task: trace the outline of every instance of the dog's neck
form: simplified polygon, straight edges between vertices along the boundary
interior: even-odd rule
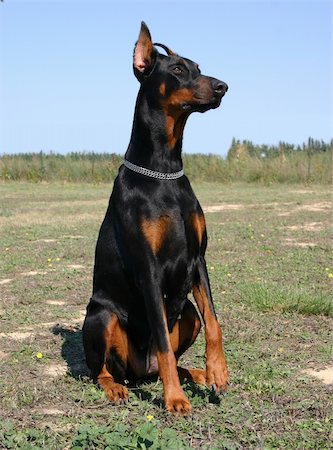
[[[125,158],[133,163],[156,171],[165,172],[176,172],[182,169],[183,166],[181,157],[183,134],[184,127],[189,114],[184,113],[180,116],[176,117],[168,112],[157,100],[155,101],[147,96],[143,89],[141,88],[138,95],[135,109],[131,139],[126,153]]]

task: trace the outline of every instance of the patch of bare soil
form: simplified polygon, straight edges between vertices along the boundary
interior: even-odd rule
[[[44,275],[48,273],[49,272],[43,271],[30,271],[26,272],[22,272],[17,275],[29,277],[31,276]],[[0,280],[0,285],[4,285],[9,283],[15,280],[11,279],[7,278],[9,279],[6,279]]]
[[[211,213],[218,212],[226,210],[238,210],[242,209],[246,207],[246,205],[242,204],[221,204],[217,205],[203,206],[203,211],[207,213]]]
[[[282,212],[277,215],[282,216],[288,216],[292,214],[293,213],[297,213],[301,211],[319,212],[324,211],[331,209],[332,209],[332,204],[331,202],[323,201],[324,202],[312,203],[303,205],[299,205],[291,210]]]
[[[296,190],[291,191],[291,193],[300,194],[315,194],[316,192],[312,190],[300,189]]]
[[[45,271],[29,271],[27,272],[23,272],[19,274],[22,276],[29,276],[44,275],[48,273]]]
[[[66,365],[62,364],[51,364],[46,367],[45,366],[44,375],[46,375],[48,377],[52,378],[56,378],[65,375],[67,371],[67,369]]]
[[[44,303],[51,305],[58,306],[62,306],[66,304],[66,302],[65,301],[57,300],[48,300]]]
[[[306,369],[301,372],[304,374],[309,375],[315,377],[327,385],[333,384],[333,365],[322,370],[316,371],[318,370],[312,369]]]
[[[330,209],[332,208],[332,203],[330,202],[325,201],[323,202],[315,203],[303,205],[298,206],[298,210],[302,210],[311,211],[317,212]]]
[[[67,266],[68,268],[75,269],[82,269],[86,268],[82,265],[78,264],[71,264]]]
[[[4,279],[0,281],[0,285],[8,284],[9,283],[13,281],[13,279]]]
[[[3,338],[8,338],[17,341],[25,340],[33,336],[35,334],[31,331],[27,331],[23,332],[14,332],[4,333],[0,333],[0,339]]]
[[[211,213],[223,211],[228,211],[246,209],[246,208],[251,209],[256,209],[259,207],[273,209],[281,209],[285,207],[289,207],[295,203],[291,202],[287,202],[282,203],[276,202],[272,202],[268,203],[258,204],[234,204],[224,203],[216,205],[211,205],[203,206],[203,211],[206,212]]]
[[[57,242],[56,239],[37,239],[39,240],[35,240],[34,242],[38,242],[51,243]]]
[[[306,223],[302,225],[296,225],[286,226],[285,228],[292,231],[304,230],[305,231],[314,231],[314,232],[318,231],[322,231],[325,227],[323,223],[321,222],[309,222],[311,223]]]
[[[60,325],[66,327],[70,327],[74,325],[78,325],[82,324],[86,314],[86,310],[85,309],[79,311],[79,318],[74,318],[69,321],[71,322],[61,322],[57,321],[51,322],[44,322],[36,323],[36,324],[33,329],[35,330],[46,329],[50,329],[56,326]],[[21,327],[22,331],[23,329],[29,331],[30,331],[31,327],[27,326],[25,329],[25,327]]]
[[[42,411],[43,414],[52,416],[63,415],[64,413],[65,412],[61,410],[56,408],[43,408]]]
[[[316,243],[312,242],[299,242],[292,238],[285,238],[284,241],[285,245],[291,246],[294,247],[306,248],[311,247],[315,247],[316,245]]]
[[[20,332],[0,332],[0,338],[11,339],[18,341],[25,340],[36,336],[37,335],[42,336],[46,336],[49,334],[49,330],[55,327],[60,325],[64,327],[72,327],[78,325],[78,326],[82,325],[84,319],[86,314],[86,310],[79,310],[79,318],[74,318],[69,322],[61,322],[61,325],[58,321],[52,322],[43,322],[37,323],[33,326],[21,326]]]
[[[9,354],[4,352],[0,350],[0,360],[2,360],[6,359],[9,355]]]
[[[39,210],[33,210],[29,212],[18,213],[12,216],[6,217],[0,217],[0,227],[4,226],[7,227],[13,227],[13,228],[37,225],[40,226],[44,225],[48,227],[51,222],[54,225],[58,224],[63,225],[65,216],[62,214],[54,214],[54,212],[50,210],[45,210],[42,216]],[[84,223],[96,220],[96,212],[81,212],[83,213],[74,214],[66,216],[66,221],[67,225],[75,225],[79,222],[80,223]]]

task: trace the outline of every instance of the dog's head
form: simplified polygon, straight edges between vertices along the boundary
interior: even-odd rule
[[[201,112],[216,108],[220,105],[222,98],[228,90],[227,84],[213,77],[202,75],[197,64],[189,59],[181,57],[162,44],[153,44],[149,30],[145,23],[142,21],[139,37],[134,49],[133,64],[134,73],[144,89],[148,83],[151,96],[154,100],[158,99],[165,110],[181,113],[188,115],[192,112],[196,111]],[[166,51],[167,55],[160,54],[155,46],[161,47]]]

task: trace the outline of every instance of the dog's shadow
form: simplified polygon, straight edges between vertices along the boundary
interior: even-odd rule
[[[57,325],[51,329],[52,333],[57,336],[61,336],[63,340],[61,354],[68,367],[68,374],[74,378],[79,379],[90,376],[90,372],[86,364],[83,346],[82,337],[82,330],[78,327]]]

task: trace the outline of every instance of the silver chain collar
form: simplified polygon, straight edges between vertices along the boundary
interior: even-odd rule
[[[123,164],[127,168],[135,172],[152,178],[166,180],[172,180],[177,179],[183,176],[185,174],[184,173],[183,169],[177,172],[170,173],[166,173],[155,171],[142,167],[136,165],[132,163],[125,159]]]

